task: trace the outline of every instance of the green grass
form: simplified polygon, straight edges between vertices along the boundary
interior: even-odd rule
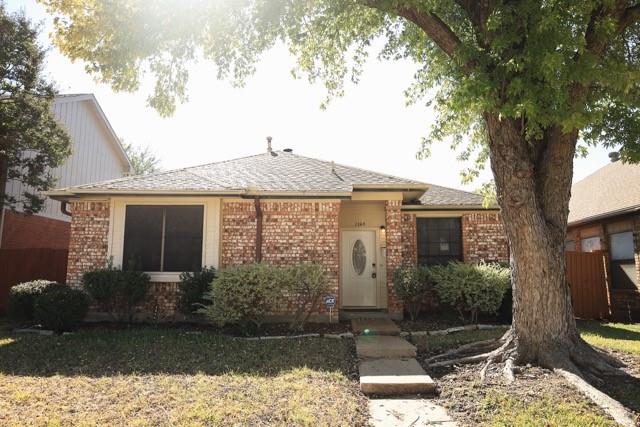
[[[558,401],[557,397],[548,395],[536,397],[529,401],[524,401],[508,394],[491,392],[481,401],[480,410],[486,414],[487,420],[480,425],[487,427],[505,427],[509,426],[528,427],[569,426],[594,427],[616,427],[617,423],[593,412],[593,408],[584,403]]]
[[[640,355],[640,324],[601,323],[597,322],[580,322],[579,327],[582,337],[589,343],[596,346],[619,351]]]
[[[363,425],[367,419],[366,402],[352,377],[354,363],[353,344],[350,340],[310,339],[252,341],[236,340],[207,333],[191,334],[182,331],[147,328],[113,332],[89,331],[69,335],[48,337],[0,333],[0,425],[150,425],[194,426],[205,425]]]

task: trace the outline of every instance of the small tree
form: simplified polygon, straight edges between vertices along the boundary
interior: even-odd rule
[[[403,303],[409,314],[412,321],[416,320],[424,304],[424,299],[428,291],[432,289],[433,283],[428,268],[421,266],[403,266],[396,269],[393,274],[393,283],[395,293]]]
[[[126,143],[121,139],[121,143],[129,159],[132,166],[132,173],[139,175],[143,175],[159,171],[160,160],[152,150],[148,146],[144,147],[136,146],[130,143]]]
[[[472,323],[477,323],[479,313],[494,313],[499,309],[505,293],[510,285],[510,269],[496,264],[485,263],[475,264],[469,264],[458,262],[454,262],[444,266],[434,266],[430,268],[430,272],[435,282],[435,288],[441,301],[450,305],[456,309],[464,322],[468,315]]]
[[[303,330],[305,325],[312,313],[317,311],[323,295],[327,292],[328,286],[328,282],[325,268],[321,265],[315,264],[299,264],[286,268],[285,272],[286,278],[286,286],[288,290],[289,298],[293,299],[295,308],[294,317],[290,325],[291,330]]]

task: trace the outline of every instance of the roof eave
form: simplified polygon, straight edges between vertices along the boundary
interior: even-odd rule
[[[431,187],[427,184],[417,183],[378,184],[361,184],[352,184],[354,191],[381,190],[405,191],[412,190],[419,190],[426,191]]]
[[[636,205],[629,207],[620,209],[612,211],[594,215],[568,222],[568,227],[579,225],[621,215],[632,213],[640,211],[640,205]]]
[[[454,210],[478,210],[490,212],[498,212],[500,211],[499,207],[485,207],[481,205],[403,205],[401,209],[403,210],[420,211],[431,211]]]
[[[49,197],[56,200],[63,200],[71,198],[76,198],[86,196],[140,196],[230,196],[240,196],[247,193],[243,190],[218,190],[214,191],[186,190],[119,190],[97,189],[61,189],[45,192],[44,194]]]

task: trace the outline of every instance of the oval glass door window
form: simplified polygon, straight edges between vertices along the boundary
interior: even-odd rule
[[[359,238],[354,244],[352,251],[352,262],[354,270],[358,275],[363,275],[366,265],[366,250],[365,246]]]

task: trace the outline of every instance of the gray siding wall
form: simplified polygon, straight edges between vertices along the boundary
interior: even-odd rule
[[[122,177],[126,173],[126,169],[117,152],[107,127],[95,110],[92,101],[67,100],[63,98],[56,101],[53,108],[55,117],[65,126],[72,139],[72,152],[63,165],[53,170],[53,174],[59,179],[54,187],[58,188],[100,181]],[[70,222],[70,217],[63,215],[60,210],[60,202],[48,199],[39,215]],[[23,191],[23,184],[15,181],[8,181],[7,186],[7,194],[20,195]]]

